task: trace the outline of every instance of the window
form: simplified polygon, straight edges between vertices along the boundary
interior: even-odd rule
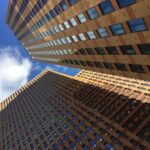
[[[73,38],[74,42],[78,42],[78,40],[76,36],[77,35],[72,35],[72,40]]]
[[[103,38],[108,37],[109,36],[105,28],[100,28],[96,31],[98,31],[100,37]]]
[[[81,33],[80,32],[79,37],[81,41],[85,41],[86,39],[83,33]]]
[[[117,150],[110,144],[108,143],[105,145],[106,149],[111,150]]]
[[[71,18],[70,21],[73,27],[76,26],[77,26],[77,22],[76,22],[75,18]]]
[[[51,17],[53,18],[57,17],[56,16],[53,10],[49,10],[51,11],[49,12]]]
[[[84,49],[80,49],[79,51],[81,55],[86,55],[86,53]]]
[[[94,55],[94,52],[92,48],[86,48],[87,53],[90,55]]]
[[[66,0],[62,0],[60,4],[62,8],[64,11],[68,9],[68,7],[65,1]]]
[[[75,139],[77,143],[81,144],[82,143],[80,138],[78,137],[75,138]]]
[[[68,0],[70,5],[72,6],[73,5],[77,3],[77,0]]]
[[[103,14],[107,14],[113,12],[114,10],[114,9],[110,1],[111,0],[105,0],[105,1],[99,4],[99,6]]]
[[[111,26],[110,27],[114,35],[120,35],[125,33],[123,28],[121,24],[115,24]]]
[[[141,65],[133,64],[129,64],[130,67],[133,72],[142,73],[144,73],[145,72],[142,66]]]
[[[127,71],[127,70],[124,64],[119,63],[115,63],[116,68],[121,71]]]
[[[90,144],[94,147],[98,146],[97,145],[95,141],[91,139],[88,140]]]
[[[135,0],[117,0],[118,4],[119,4],[120,8],[123,8],[128,6],[131,5],[137,1]]]
[[[92,40],[96,39],[96,36],[93,31],[89,31],[88,33],[87,31],[87,34],[90,40]]]
[[[101,55],[105,55],[104,49],[100,47],[96,48],[95,49],[97,53],[97,54]]]
[[[64,29],[63,27],[60,23],[58,26],[62,32]]]
[[[139,46],[138,44],[141,54],[146,54],[146,55],[150,54],[150,44],[140,44]]]
[[[66,41],[67,39],[68,43],[71,43],[72,42],[70,38],[68,37],[66,37]]]
[[[70,26],[66,20],[64,23],[64,25],[66,28],[67,29],[71,28],[70,27]]]
[[[82,23],[83,23],[87,21],[87,20],[82,12],[81,14],[80,14],[77,16],[81,24]]]
[[[100,140],[98,141],[103,141],[103,139],[100,135],[96,133],[94,136],[96,137],[96,139]]]
[[[100,62],[92,62],[94,63],[96,67],[101,68],[102,68],[102,66]]]
[[[61,10],[60,10],[59,6],[56,6],[54,9],[57,15],[61,14]]]
[[[95,8],[91,8],[87,10],[88,16],[89,14],[90,19],[94,19],[98,17],[98,14]]]
[[[110,63],[103,63],[105,67],[105,68],[110,69],[114,69],[112,64]]]
[[[132,32],[144,31],[148,29],[147,28],[146,26],[143,18],[139,18],[137,19],[136,19],[128,21],[128,23],[129,27]]]
[[[126,55],[135,55],[136,54],[132,46],[130,45],[126,45],[128,46],[120,46],[120,48],[123,54]]]
[[[114,47],[108,47],[106,48],[109,54],[113,55],[117,55],[118,53],[117,49]]]

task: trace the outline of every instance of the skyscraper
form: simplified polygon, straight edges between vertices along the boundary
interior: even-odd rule
[[[10,0],[6,21],[18,39],[29,53],[34,60],[42,61],[56,64],[80,68],[109,74],[113,74],[126,77],[130,77],[139,79],[150,80],[150,13],[150,0],[56,0],[36,0],[24,0],[20,1],[14,0]]]
[[[150,132],[149,128],[150,124],[150,120],[149,116],[150,112],[150,93],[149,95],[150,87],[150,83],[143,81],[104,74],[88,71],[82,71],[74,77],[69,76],[52,71],[45,70],[44,72],[39,75],[0,104],[0,149],[3,150],[11,149],[16,150],[20,149],[21,150],[31,149],[40,150],[46,149],[63,150],[77,149],[78,150],[99,149],[106,150],[131,150],[135,149],[144,150],[150,148]]]

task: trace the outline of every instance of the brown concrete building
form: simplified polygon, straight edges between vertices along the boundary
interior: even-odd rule
[[[105,74],[88,71],[82,71],[74,77],[69,76],[52,71],[45,70],[44,72],[39,75],[0,104],[0,149],[3,150],[11,149],[16,150],[34,150],[68,150],[73,149],[82,150],[134,150],[132,149],[141,150],[148,150],[150,147],[150,115],[150,82],[143,81]]]
[[[150,4],[150,0],[36,0],[10,0],[6,21],[16,36],[34,60],[42,61],[46,62],[73,67],[95,71],[122,76],[135,78],[139,79],[150,80]]]

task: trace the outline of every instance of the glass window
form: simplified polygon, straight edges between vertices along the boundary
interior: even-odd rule
[[[68,43],[71,43],[72,42],[70,38],[68,37],[66,37],[66,41],[67,39]]]
[[[133,64],[129,64],[130,67],[133,72],[142,73],[144,73],[145,72],[142,66],[141,65]]]
[[[97,54],[101,55],[105,55],[105,52],[103,48],[99,47],[94,49],[96,50]]]
[[[108,143],[105,145],[108,150],[117,150],[110,144]]]
[[[96,133],[94,136],[96,137],[96,139],[100,140],[98,141],[103,141],[103,139],[100,135]]]
[[[90,18],[90,19],[94,19],[98,17],[98,14],[95,8],[94,7],[89,9],[88,8],[87,12]]]
[[[105,67],[105,68],[110,69],[114,69],[112,64],[110,63],[103,63]]]
[[[89,31],[88,33],[87,31],[87,34],[90,40],[92,40],[96,39],[96,36],[93,31]]]
[[[95,54],[92,48],[86,48],[87,53],[90,55],[94,55]]]
[[[149,55],[150,53],[150,44],[140,44],[139,46],[138,44],[141,54],[144,54]]]
[[[143,18],[139,18],[137,19],[136,19],[128,21],[128,23],[129,27],[132,32],[144,31],[148,29],[147,28],[146,26]]]
[[[68,0],[70,5],[72,6],[73,5],[77,3],[77,0]]]
[[[57,15],[61,14],[61,10],[60,10],[59,6],[56,6],[54,9]]]
[[[70,26],[66,20],[64,23],[64,25],[66,28],[67,29],[71,28],[70,27]]]
[[[102,66],[100,62],[94,62],[95,66],[99,68],[102,68]]]
[[[58,26],[62,32],[64,30],[64,26],[63,28],[62,24],[59,24]]]
[[[127,71],[127,70],[124,64],[119,63],[115,63],[116,68],[121,71]]]
[[[77,143],[80,143],[78,144],[82,143],[81,139],[78,137],[75,138],[75,139]]]
[[[77,26],[77,22],[76,22],[75,18],[71,18],[70,21],[73,27],[76,26]]]
[[[80,54],[82,55],[86,55],[86,53],[84,49],[79,49]]]
[[[94,147],[98,146],[97,145],[95,141],[91,139],[88,140],[90,144]]]
[[[100,37],[103,38],[108,37],[109,36],[105,28],[101,28],[97,29],[98,32]]]
[[[111,0],[105,0],[105,1],[99,4],[99,6],[103,14],[107,14],[113,12],[114,10],[114,9],[110,1]]]
[[[125,33],[125,32],[121,24],[113,24],[115,25],[111,25],[110,27],[114,35],[120,35]]]
[[[77,16],[81,24],[82,23],[83,23],[87,21],[87,20],[83,13],[82,13]]]
[[[132,46],[130,45],[126,45],[128,46],[120,46],[120,48],[123,54],[126,55],[135,55],[136,54]]]
[[[78,42],[78,37],[77,39],[76,35],[72,35],[72,40],[73,38],[74,42]]]
[[[57,144],[53,144],[53,150],[58,150],[58,148]]]
[[[51,18],[55,18],[56,16],[53,10],[50,10],[50,13],[49,11]]]
[[[118,53],[117,49],[114,47],[108,47],[106,48],[109,54],[113,55],[117,55]]]
[[[118,4],[119,4],[120,8],[123,8],[128,6],[131,5],[137,1],[135,0],[117,0]]]
[[[68,9],[68,7],[65,1],[66,0],[62,0],[60,4],[62,8],[64,11]]]
[[[81,33],[80,32],[79,37],[81,41],[85,41],[86,39],[83,33]]]

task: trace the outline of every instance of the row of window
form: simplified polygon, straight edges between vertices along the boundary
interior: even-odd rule
[[[43,4],[39,1],[41,0],[38,0],[37,4],[34,7],[25,19],[25,20],[18,29],[15,33],[15,35],[16,35],[24,28],[26,24],[30,22],[31,19],[32,21],[32,19],[43,7],[47,2],[47,0],[42,0]],[[53,10],[50,10],[49,13],[48,13],[34,25],[29,30],[33,31],[36,30],[48,21],[56,17],[56,15]],[[65,11],[69,7],[65,1],[66,0],[62,0],[59,5],[60,5],[63,11]],[[71,6],[75,4],[78,1],[76,0],[68,0],[68,1]],[[27,34],[22,34],[19,38],[20,40],[26,36],[29,34],[25,35]],[[57,10],[57,13],[60,9],[56,5],[55,10]]]
[[[29,2],[29,0],[23,0],[23,1],[16,16],[14,21],[13,22],[12,26],[11,27],[12,31],[13,30],[18,21],[25,10]],[[11,15],[12,15],[12,14],[11,13]]]
[[[45,4],[47,4],[47,0],[37,0],[37,4],[35,4],[31,11],[30,11],[28,15],[24,20],[21,25],[20,25],[15,33],[16,36],[26,25],[27,24],[31,21],[29,20],[33,20],[31,19],[42,9]],[[32,32],[28,32],[31,30],[26,31],[29,33],[24,35],[27,35],[31,33]],[[23,8],[26,9],[28,8]],[[19,11],[18,14],[20,13]],[[21,12],[21,9],[20,10]]]
[[[60,7],[65,11],[67,9],[68,9],[67,3],[63,0],[60,4],[55,7],[54,10],[50,10],[50,12],[40,19],[36,24],[32,26],[30,30],[33,32],[35,30],[36,30],[45,24],[50,20],[56,17],[56,16],[61,14],[61,10]],[[106,1],[99,4],[98,5],[103,15],[105,15],[114,11],[115,11],[115,10],[112,5],[110,0],[106,0]],[[94,7],[92,8],[90,8],[86,11],[89,17],[89,19],[95,19],[99,17],[98,13]],[[121,8],[127,7],[128,6],[136,2],[132,0],[131,0],[127,2],[126,3],[121,0],[117,0],[119,5],[120,5],[120,9]],[[82,13],[78,15],[78,20],[79,18],[80,23],[85,23],[87,20],[84,14],[85,13]],[[23,39],[26,35],[27,36],[25,32],[24,34],[19,37],[19,40]],[[77,2],[76,0],[74,4]],[[122,4],[123,7],[121,7]]]
[[[106,47],[105,49],[101,47],[98,47],[94,49],[90,48],[82,49],[78,50],[74,49],[75,50],[71,49],[55,50],[44,51],[34,52],[28,52],[31,54],[35,54],[48,55],[46,54],[53,55],[107,55],[105,54],[114,55],[120,55],[119,52],[120,51],[123,55],[136,55],[136,52],[133,47],[134,46],[128,45],[124,46],[117,47],[119,48],[119,51],[118,50],[116,47]],[[150,44],[139,44],[138,47],[139,49],[141,54],[148,55],[150,54]],[[106,48],[106,52],[105,50]]]
[[[53,40],[46,43],[41,44],[39,45],[35,45],[28,47],[25,48],[28,49],[32,49],[39,48],[43,47],[44,44],[46,48],[47,47],[60,45],[69,44],[74,42],[74,43],[82,41],[90,40],[94,40],[98,38],[105,38],[109,36],[108,32],[107,32],[106,28],[99,28],[95,31],[89,31],[85,33],[80,33],[77,35],[73,35],[66,37]],[[146,26],[143,18],[139,18],[137,19],[136,19],[128,21],[129,27],[130,27],[132,32],[136,32],[148,30]],[[123,24],[113,24],[115,25],[111,25],[110,28],[114,36],[115,35],[120,35],[125,34],[125,31],[122,25]],[[52,35],[52,30],[48,30],[44,36],[46,37],[50,35]],[[134,26],[133,26],[132,22],[134,22]],[[139,27],[139,22],[141,23]],[[97,32],[98,34],[100,36],[97,36]],[[132,24],[132,27],[131,25]]]
[[[96,62],[85,61],[87,62],[83,61],[79,60],[80,61],[76,60],[63,60],[63,63],[71,64],[75,65],[79,65],[93,67],[103,68],[110,69],[115,69],[114,67],[115,66],[117,70],[124,71],[128,71],[128,70],[125,64],[119,63],[114,63],[114,66],[113,65],[112,63],[106,62],[101,63],[99,62],[94,61]],[[142,66],[142,65],[133,64],[129,64],[130,69],[134,72],[139,73],[145,73],[145,71]],[[150,70],[150,66],[148,66],[149,72]]]

